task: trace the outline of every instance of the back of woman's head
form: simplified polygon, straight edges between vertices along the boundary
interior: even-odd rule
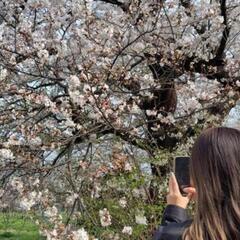
[[[206,129],[198,138],[193,147],[191,159],[190,170],[192,179],[197,192],[196,212],[191,226],[186,231],[184,235],[185,239],[206,240],[210,239],[215,240],[240,239],[240,131],[235,129],[223,127]]]

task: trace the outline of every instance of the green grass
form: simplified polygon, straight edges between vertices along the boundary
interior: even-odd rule
[[[38,228],[30,218],[29,216],[19,213],[11,213],[7,212],[9,213],[0,213],[0,240],[42,240],[45,238],[40,237],[39,233]]]

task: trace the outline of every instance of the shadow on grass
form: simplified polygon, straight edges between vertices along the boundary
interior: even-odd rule
[[[15,236],[16,235],[10,232],[5,232],[0,234],[0,238],[10,238]]]
[[[0,233],[0,240],[43,240],[46,238],[41,237],[37,234],[29,232],[20,232],[16,233],[18,232],[5,231],[5,232]]]

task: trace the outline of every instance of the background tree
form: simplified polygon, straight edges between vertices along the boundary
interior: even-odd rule
[[[178,153],[187,154],[194,138],[203,127],[219,125],[239,98],[240,79],[239,16],[239,1],[213,0],[192,1],[188,0],[173,1],[143,0],[122,1],[108,0],[61,0],[57,1],[39,0],[2,0],[0,16],[0,102],[1,180],[4,189],[14,176],[40,178],[39,188],[44,189],[46,180],[55,202],[63,201],[67,195],[71,196],[72,206],[67,219],[67,226],[76,208],[86,212],[79,196],[83,193],[94,195],[109,175],[113,176],[134,171],[141,175],[141,164],[147,162],[151,164],[151,184],[144,189],[147,196],[147,204],[157,204],[159,200],[158,190],[153,180],[166,175],[171,158]],[[33,186],[28,183],[24,192],[32,193]],[[62,232],[58,232],[59,240],[68,231],[64,228]],[[97,224],[92,216],[92,224]]]

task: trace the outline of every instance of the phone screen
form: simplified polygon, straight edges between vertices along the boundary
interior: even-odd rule
[[[185,195],[185,194],[182,189],[186,187],[190,186],[190,181],[189,166],[190,158],[188,157],[176,157],[175,160],[174,166],[174,170],[177,181],[178,182],[181,193]]]

